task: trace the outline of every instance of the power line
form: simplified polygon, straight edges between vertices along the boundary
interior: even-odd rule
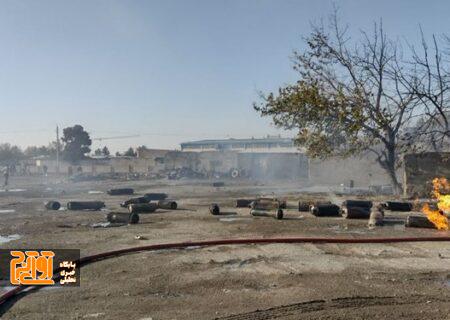
[[[5,131],[0,131],[0,134],[11,134],[24,133],[41,132],[50,132],[50,130],[48,129],[33,129],[31,130],[23,130]]]
[[[138,137],[141,135],[129,135],[127,136],[120,136],[104,137],[92,138],[92,140],[100,141],[107,140],[124,139],[136,137]]]

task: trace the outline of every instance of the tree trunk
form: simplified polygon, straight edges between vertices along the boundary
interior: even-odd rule
[[[397,158],[395,145],[395,141],[387,145],[386,152],[386,158],[383,162],[382,167],[386,170],[390,179],[394,190],[394,195],[398,195],[402,193],[402,187],[396,175],[396,162]]]
[[[391,181],[394,190],[394,194],[397,195],[398,195],[402,193],[402,186],[398,180],[398,179],[396,175],[395,161],[393,165],[389,164],[388,165],[385,169],[387,172]]]

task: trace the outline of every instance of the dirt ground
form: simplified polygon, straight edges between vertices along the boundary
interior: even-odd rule
[[[68,288],[54,287],[31,292],[8,304],[0,312],[3,319],[237,319],[450,319],[450,243],[432,242],[389,244],[282,244],[222,246],[138,253],[100,261],[81,268],[81,287]],[[403,223],[406,213],[388,213],[389,224],[369,231],[365,221],[336,218],[317,218],[307,213],[298,212],[295,205],[299,199],[313,198],[340,201],[345,199],[327,194],[306,194],[297,186],[286,183],[271,185],[246,182],[227,182],[224,188],[214,188],[209,181],[107,181],[69,183],[45,178],[13,178],[10,192],[0,191],[0,233],[2,237],[20,235],[19,239],[1,243],[1,248],[80,248],[82,256],[117,249],[143,245],[183,241],[232,238],[310,236],[344,237],[421,236],[448,235],[450,233],[426,229],[405,229]],[[128,196],[110,196],[103,192],[112,187],[133,187],[138,195],[148,192],[165,192],[178,201],[180,209],[175,211],[162,210],[154,214],[141,215],[140,224],[109,228],[92,228],[90,224],[105,221],[105,214],[110,210],[122,210],[118,204]],[[284,220],[249,216],[249,209],[234,209],[235,198],[272,193],[288,197],[288,207]],[[50,199],[60,200],[64,205],[68,200],[105,200],[108,210],[93,212],[69,211],[45,211],[43,203]],[[212,201],[218,203],[225,215],[211,216],[207,207]],[[136,235],[144,236],[148,240],[135,240]]]

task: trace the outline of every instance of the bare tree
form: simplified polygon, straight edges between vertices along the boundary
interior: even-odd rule
[[[421,29],[421,48],[418,50],[410,45],[412,56],[411,67],[409,72],[411,76],[406,78],[402,78],[402,81],[415,96],[420,100],[422,117],[415,127],[415,140],[435,150],[441,150],[444,146],[449,144],[450,136],[450,66],[449,64],[450,52],[442,52],[439,45],[450,45],[450,38],[444,37],[440,42],[434,34],[432,37],[432,46],[428,44]]]
[[[402,61],[400,46],[398,42],[389,39],[383,29],[382,23],[374,24],[373,31],[369,33],[362,31],[359,41],[351,41],[348,35],[348,27],[340,25],[335,11],[330,18],[330,25],[326,29],[322,24],[313,26],[312,33],[304,39],[308,48],[301,52],[294,52],[293,64],[300,77],[297,83],[279,88],[277,93],[261,94],[261,102],[253,105],[263,116],[272,116],[275,125],[288,129],[298,129],[296,142],[306,148],[308,154],[313,157],[325,158],[334,156],[345,157],[369,152],[374,154],[378,163],[388,174],[393,186],[398,193],[402,190],[396,174],[396,169],[400,166],[402,153],[413,148],[410,137],[406,135],[406,130],[414,121],[420,100],[405,86],[404,78],[409,81],[409,76],[404,74],[405,67]]]

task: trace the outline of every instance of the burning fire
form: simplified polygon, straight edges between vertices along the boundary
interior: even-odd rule
[[[444,212],[450,212],[450,185],[449,181],[445,178],[435,178],[433,181],[433,189],[432,194],[433,198],[437,199],[437,210],[433,209],[427,204],[423,205],[422,212],[427,215],[428,220],[432,222],[438,230],[449,230],[449,223],[448,219],[444,214]]]

